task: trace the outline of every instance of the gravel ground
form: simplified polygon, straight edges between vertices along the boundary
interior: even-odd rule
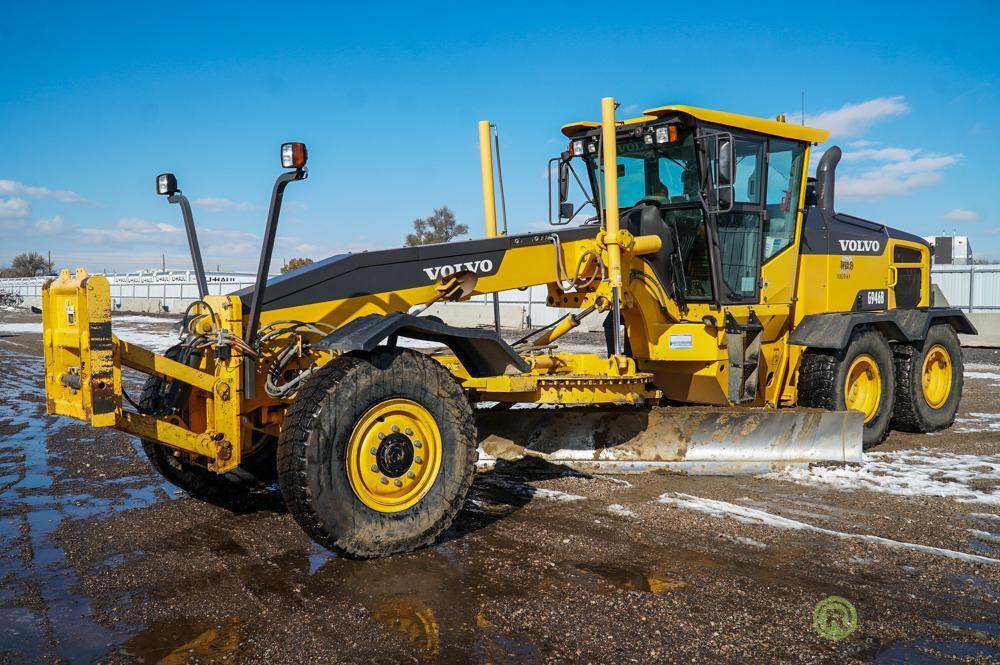
[[[729,478],[668,475],[526,478],[481,474],[455,524],[434,546],[411,554],[366,563],[340,559],[308,541],[274,495],[239,515],[188,498],[154,475],[133,438],[113,430],[96,430],[44,414],[40,336],[24,327],[38,317],[0,313],[0,662],[515,662],[1000,662],[1000,356],[990,350],[969,350],[961,419],[951,431],[928,436],[893,433],[862,470]],[[858,629],[840,642],[821,638],[811,626],[815,604],[830,595],[845,597],[857,608]],[[169,331],[169,321],[121,320],[146,335]],[[579,336],[571,344],[593,344],[593,337]]]

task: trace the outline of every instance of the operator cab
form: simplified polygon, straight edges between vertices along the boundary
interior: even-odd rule
[[[685,107],[666,107],[646,111],[646,115],[621,122],[617,131],[617,170],[621,226],[635,235],[658,235],[663,242],[660,253],[646,258],[661,282],[680,303],[752,304],[760,301],[761,266],[794,243],[806,152],[811,142],[824,140],[828,132],[785,123]],[[599,124],[578,123],[562,128],[570,140],[569,149],[562,157],[560,179],[574,177],[587,201],[578,209],[560,205],[561,223],[569,223],[588,203],[596,213],[586,223],[603,224],[600,184],[603,180]]]

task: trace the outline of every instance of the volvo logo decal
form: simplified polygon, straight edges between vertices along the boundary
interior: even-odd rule
[[[483,274],[490,273],[493,269],[493,262],[489,259],[482,259],[473,261],[460,263],[441,265],[423,269],[429,280],[434,281],[440,278],[449,277],[457,272],[466,271],[478,274]]]
[[[878,254],[881,249],[881,240],[875,240],[839,239],[841,251],[845,252],[871,254]]]

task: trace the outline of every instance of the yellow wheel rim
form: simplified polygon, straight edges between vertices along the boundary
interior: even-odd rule
[[[847,373],[845,388],[845,405],[848,410],[861,411],[864,415],[864,422],[868,423],[877,415],[881,399],[882,381],[877,363],[873,357],[867,354],[861,354],[851,364]]]
[[[369,409],[356,424],[349,440],[346,463],[350,485],[360,501],[373,510],[389,513],[405,510],[417,504],[431,489],[439,473],[442,455],[442,445],[440,431],[433,417],[425,407],[411,400],[397,398],[382,402]]]
[[[952,365],[950,355],[946,348],[941,345],[935,345],[929,349],[924,358],[921,374],[923,395],[929,407],[935,409],[941,408],[945,403],[950,395],[952,380]]]

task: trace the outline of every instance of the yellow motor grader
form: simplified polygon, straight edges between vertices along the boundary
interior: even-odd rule
[[[115,336],[109,286],[104,276],[65,271],[45,286],[43,302],[47,411],[138,435],[153,466],[174,484],[203,499],[227,504],[276,479],[291,514],[317,543],[354,557],[375,557],[410,550],[432,542],[462,506],[477,466],[530,463],[589,472],[664,469],[695,473],[730,473],[817,462],[862,462],[862,449],[882,441],[891,427],[927,432],[951,426],[962,391],[962,358],[957,333],[976,333],[960,310],[932,307],[929,245],[917,236],[834,211],[834,182],[840,149],[825,150],[813,179],[807,176],[811,150],[829,137],[825,130],[687,106],[662,106],[619,122],[614,99],[604,98],[600,122],[577,122],[563,127],[568,149],[550,162],[558,196],[550,196],[550,232],[498,236],[490,123],[480,123],[486,239],[333,256],[284,275],[268,277],[284,188],[307,177],[305,144],[282,145],[283,172],[274,184],[255,287],[225,295],[209,295],[189,203],[171,173],[156,177],[157,192],[182,209],[201,295],[184,313],[180,342],[161,356]],[[430,304],[546,284],[548,305],[568,312],[554,322],[511,341],[497,330],[453,326],[426,312]],[[606,353],[569,353],[559,349],[560,338],[594,315],[605,317]],[[141,395],[133,399],[122,386],[123,366],[149,374]],[[437,350],[415,350],[406,340],[438,343]]]

